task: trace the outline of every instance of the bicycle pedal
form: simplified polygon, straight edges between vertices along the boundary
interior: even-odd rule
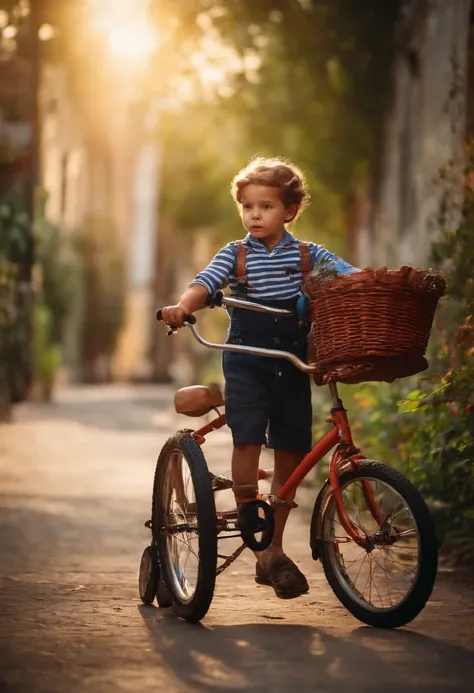
[[[264,501],[272,505],[280,507],[286,507],[292,509],[299,507],[294,501],[286,501],[279,498],[273,494],[259,494],[259,498]]]
[[[212,487],[214,491],[230,489],[233,487],[233,483],[231,479],[222,475],[215,475],[211,473]]]

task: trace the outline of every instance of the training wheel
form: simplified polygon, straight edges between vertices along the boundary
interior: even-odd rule
[[[271,544],[274,534],[275,527],[274,512],[269,504],[260,500],[257,500],[241,505],[239,509],[238,526],[241,532],[242,539],[246,546],[254,551],[263,551]],[[258,539],[256,535],[261,535]]]
[[[143,552],[140,563],[139,576],[139,593],[141,601],[145,604],[151,604],[155,598],[159,581],[159,566],[156,554],[156,550],[151,546],[147,546]]]
[[[153,546],[148,546],[143,552],[140,565],[139,578],[139,591],[141,600],[145,604],[151,604],[156,596],[158,607],[165,608],[171,607],[172,603],[168,590],[162,578],[159,561],[157,548]]]

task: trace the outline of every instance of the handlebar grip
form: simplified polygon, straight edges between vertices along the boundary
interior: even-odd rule
[[[191,315],[186,316],[184,320],[184,321],[194,325],[197,321],[196,317],[194,315],[190,314]],[[162,321],[163,319],[162,312],[163,308],[162,310],[161,308],[156,311],[156,320],[158,321]]]
[[[212,308],[215,307],[221,307],[222,305],[222,301],[224,294],[222,290],[218,290],[213,294],[208,294],[208,296],[205,302],[206,305]]]

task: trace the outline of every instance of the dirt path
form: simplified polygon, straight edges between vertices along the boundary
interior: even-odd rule
[[[471,691],[474,677],[474,594],[467,583],[441,571],[432,599],[417,620],[407,628],[385,633],[361,625],[345,612],[328,588],[319,565],[309,556],[307,520],[301,512],[292,516],[288,543],[310,580],[311,590],[308,596],[288,602],[278,600],[268,588],[255,586],[252,579],[253,562],[247,552],[219,579],[213,605],[202,625],[192,626],[178,620],[167,610],[140,606],[136,580],[140,555],[150,535],[142,523],[148,518],[152,479],[157,451],[178,422],[169,407],[172,393],[165,387],[72,389],[62,393],[58,403],[51,406],[26,405],[19,410],[16,424],[0,426],[0,691],[24,693],[129,692],[249,691],[355,693],[458,693]],[[228,467],[228,434],[216,431],[205,445],[211,469],[224,472]]]

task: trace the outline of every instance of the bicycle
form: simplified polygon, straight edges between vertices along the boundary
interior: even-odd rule
[[[197,430],[183,429],[169,438],[159,454],[154,477],[151,519],[144,524],[152,532],[152,542],[143,552],[139,574],[139,591],[142,603],[149,604],[156,600],[161,608],[171,607],[178,616],[190,622],[201,621],[211,605],[217,577],[248,547],[255,551],[262,550],[271,543],[274,527],[273,511],[280,506],[298,507],[289,498],[309,472],[333,449],[328,477],[316,497],[310,524],[310,546],[313,559],[321,561],[325,575],[336,597],[354,617],[373,627],[392,628],[406,625],[418,615],[430,597],[436,578],[438,558],[436,533],[432,517],[422,496],[400,472],[375,460],[368,460],[353,443],[349,421],[335,383],[329,383],[332,402],[331,414],[326,420],[332,427],[304,458],[277,495],[259,493],[255,501],[237,509],[216,513],[215,493],[232,487],[232,481],[225,476],[212,474],[208,469],[202,448],[208,434],[226,425],[225,415],[219,411],[225,400],[219,390],[196,386],[179,389],[175,396],[176,412],[198,417],[215,410],[217,417]],[[217,344],[206,341],[195,329],[196,317],[190,314],[184,323],[198,342],[207,348],[240,352],[290,360],[300,370],[311,374],[316,369],[289,352],[232,344]],[[292,311],[272,308],[218,293],[208,302],[210,306],[231,306],[278,315],[291,315]],[[218,541],[230,537],[241,537],[243,542],[230,557],[218,552]],[[266,472],[259,469],[259,479],[265,478]],[[372,581],[380,571],[382,579]],[[168,335],[177,330],[171,325]],[[159,309],[157,319],[163,318]],[[184,547],[188,553],[183,559]]]

